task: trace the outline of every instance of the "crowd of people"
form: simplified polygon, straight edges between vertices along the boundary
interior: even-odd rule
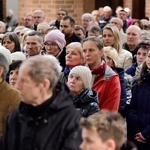
[[[24,25],[20,26],[11,9],[9,10],[6,19],[0,22],[0,125],[0,150],[47,150],[51,149],[56,150],[134,150],[150,150],[150,111],[149,107],[150,69],[150,22],[147,18],[139,19],[131,17],[130,9],[119,6],[116,9],[116,16],[112,15],[112,10],[110,6],[106,6],[90,13],[84,13],[81,17],[81,24],[76,24],[75,20],[66,9],[61,8],[57,10],[56,20],[51,20],[48,24],[45,20],[45,15],[43,10],[35,10],[32,14],[27,14],[24,18]]]

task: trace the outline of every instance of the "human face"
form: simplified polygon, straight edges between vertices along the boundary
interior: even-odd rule
[[[127,39],[127,44],[130,46],[137,46],[140,39],[140,35],[138,30],[137,29],[133,27],[129,27],[126,32],[127,37],[126,35]]]
[[[121,20],[126,21],[127,17],[127,13],[123,11],[119,11],[118,14],[118,18],[123,19]]]
[[[90,20],[88,18],[84,18],[82,21],[82,26],[85,28],[87,28],[89,25]]]
[[[38,12],[36,12],[36,14],[35,12],[33,16],[34,24],[37,25],[40,23],[44,22],[45,18],[42,13]]]
[[[150,68],[150,52],[149,50],[146,60],[146,64],[148,68],[149,70]]]
[[[39,41],[39,37],[36,35],[32,36],[27,36],[26,39],[26,49],[29,56],[39,55],[37,54],[39,54],[41,49],[42,49],[42,45]]]
[[[85,61],[90,68],[92,70],[96,68],[100,65],[101,61],[101,57],[102,57],[104,53],[103,54],[103,50],[99,50],[99,49],[94,41],[87,40],[89,41],[85,41],[82,45],[85,58]]]
[[[81,29],[79,30],[74,30],[75,34],[82,38],[83,40],[85,37],[85,36],[82,30]]]
[[[113,19],[109,22],[112,24],[116,25],[116,27],[120,30],[121,29],[121,25],[120,24],[117,20],[118,19]]]
[[[137,64],[140,65],[144,63],[146,59],[148,52],[148,50],[143,48],[139,48],[139,51],[138,49],[136,57],[137,60]]]
[[[38,102],[41,101],[43,94],[42,96],[43,91],[42,87],[42,83],[38,83],[34,81],[33,80],[29,75],[29,72],[31,68],[30,67],[28,64],[23,64],[19,69],[18,80],[16,86],[17,88],[20,92],[21,98],[22,96],[22,101],[27,104],[30,104],[34,106],[37,105]]]
[[[33,17],[31,16],[26,16],[24,19],[25,28],[26,27],[30,27],[28,28],[33,27],[34,22],[33,21]]]
[[[66,12],[61,10],[57,12],[57,20],[60,21],[65,15],[66,17]]]
[[[95,21],[99,21],[100,19],[100,15],[98,10],[96,10],[92,12],[93,17]]]
[[[15,88],[16,86],[16,85],[18,78],[18,74],[19,68],[17,68],[15,69],[10,71],[9,80],[9,84]]]
[[[102,33],[102,39],[105,46],[113,46],[115,41],[115,38],[111,30],[107,29],[104,29]]]
[[[66,60],[66,65],[70,68],[72,68],[76,66],[81,65],[84,63],[84,58],[82,57],[80,52],[79,51],[79,50],[72,48],[68,48],[66,51],[66,58],[65,56]]]
[[[80,78],[81,77],[76,74],[71,74],[70,76],[69,74],[68,81],[68,86],[71,91],[74,95],[74,96],[80,93],[84,90],[84,85],[82,79]]]
[[[70,21],[69,19],[65,20],[61,20],[60,25],[60,31],[66,36],[68,36],[73,33],[74,29],[74,26],[71,26]]]
[[[9,37],[5,37],[3,41],[3,44],[1,44],[11,52],[11,53],[14,52],[15,46],[15,42],[13,41],[11,41]]]
[[[83,128],[82,133],[82,140],[83,140],[80,146],[80,149],[83,150],[109,150],[107,145],[108,144],[102,141],[102,140],[96,131],[92,130],[90,130]]]
[[[55,42],[48,41],[44,43],[45,49],[46,49],[46,53],[49,55],[53,55],[53,56],[57,57],[57,56],[60,52],[60,50],[58,46]]]
[[[109,53],[110,52],[105,51],[107,52],[104,52],[105,54],[107,65],[110,67],[114,67],[115,65]]]

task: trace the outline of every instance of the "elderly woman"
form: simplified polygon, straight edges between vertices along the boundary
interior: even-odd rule
[[[74,42],[70,43],[68,46],[67,44],[66,51],[66,58],[65,56],[66,61],[66,65],[65,69],[62,73],[60,77],[60,82],[65,83],[67,82],[69,73],[72,68],[79,65],[83,65],[84,63],[84,59],[83,50],[81,44],[82,43],[77,42]]]
[[[2,40],[2,45],[6,48],[12,53],[17,51],[21,51],[21,48],[18,36],[16,36],[18,35],[13,32],[9,32],[7,33],[6,33]]]
[[[79,111],[83,118],[84,117],[88,117],[88,116],[93,114],[99,111],[98,100],[98,96],[97,92],[92,90],[91,88],[92,84],[92,76],[91,72],[89,68],[85,66],[77,66],[72,69],[71,70],[69,74],[68,81],[68,86],[72,93],[74,97],[73,99],[75,107]]]
[[[46,49],[46,54],[51,55],[52,55],[58,59],[60,63],[60,64],[64,69],[65,65],[65,56],[66,52],[65,51],[65,47],[66,43],[64,34],[59,30],[52,30],[52,31],[45,35],[44,41],[45,51]]]

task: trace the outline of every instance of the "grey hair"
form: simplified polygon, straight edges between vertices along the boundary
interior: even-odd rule
[[[29,63],[29,69],[30,67],[29,73],[28,73],[32,80],[33,80],[38,83],[42,82],[44,79],[48,79],[50,81],[50,85],[49,90],[53,90],[55,87],[60,77],[62,67],[60,66],[58,60],[53,56],[48,55],[50,56],[44,56],[36,55],[38,56],[34,56],[25,61],[23,64],[27,63],[28,65]]]
[[[9,64],[6,57],[1,53],[0,54],[0,66],[4,68],[4,72],[2,74],[2,78],[5,79],[9,69]]]
[[[99,49],[100,50],[102,50],[104,48],[103,44],[98,37],[94,36],[90,36],[85,39],[83,39],[82,44],[87,41],[91,41],[95,42],[95,43]]]
[[[33,13],[33,14],[37,13],[41,13],[43,17],[45,15],[43,11],[39,9],[37,11],[36,9]]]
[[[95,20],[94,19],[92,14],[88,13],[84,13],[81,18],[82,20],[85,19],[89,19],[91,21]]]
[[[0,21],[0,25],[1,24],[3,29],[6,30],[6,26],[4,22],[2,21]]]

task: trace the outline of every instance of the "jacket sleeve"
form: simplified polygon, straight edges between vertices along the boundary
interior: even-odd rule
[[[118,75],[114,75],[116,76],[112,76],[109,80],[109,84],[107,84],[107,89],[105,93],[103,93],[107,96],[105,96],[105,100],[103,102],[102,107],[101,105],[100,109],[107,109],[111,111],[118,112],[120,101],[120,96],[121,92],[120,83]]]

